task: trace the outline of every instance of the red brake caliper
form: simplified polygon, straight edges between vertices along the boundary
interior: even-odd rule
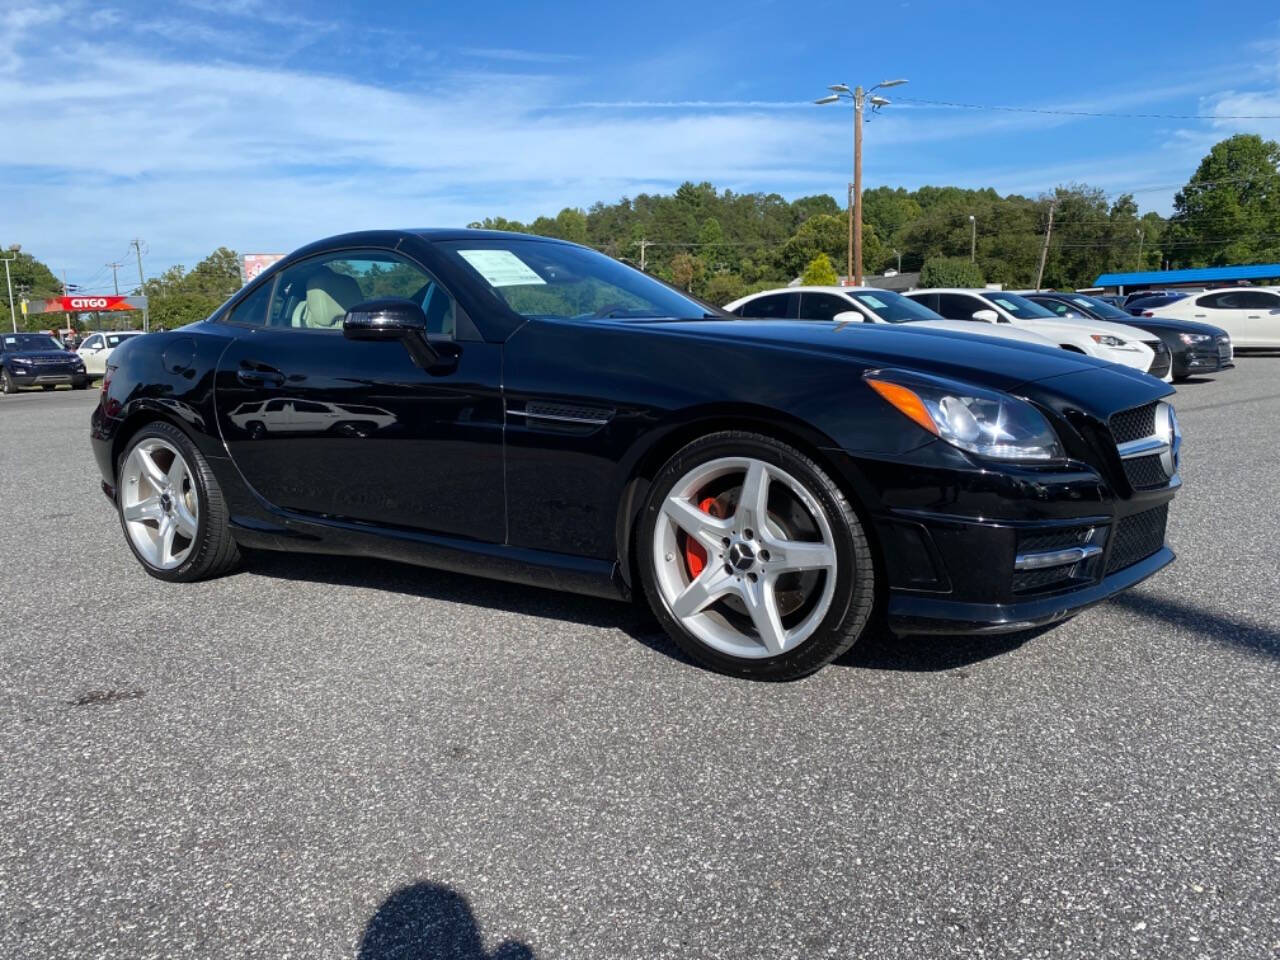
[[[692,537],[686,535],[684,553],[690,578],[696,578],[704,569],[708,558],[705,549]],[[713,517],[719,518],[721,514],[719,504],[715,498],[708,497],[699,502],[699,509]]]

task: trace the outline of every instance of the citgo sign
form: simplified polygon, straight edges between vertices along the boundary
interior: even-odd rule
[[[73,296],[69,297],[52,298],[46,302],[45,312],[63,311],[68,312],[112,311],[129,311],[137,308],[128,302],[129,298],[125,296]]]

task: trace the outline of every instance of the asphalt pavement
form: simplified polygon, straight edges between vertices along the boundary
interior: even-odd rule
[[[173,586],[148,578],[131,558],[91,460],[86,427],[96,392],[0,396],[0,957],[541,958],[1081,957],[1262,958],[1280,955],[1280,356],[1241,359],[1235,371],[1178,387],[1186,482],[1170,514],[1177,564],[1124,596],[1037,636],[996,639],[870,637],[841,662],[802,682],[771,686],[728,679],[691,666],[648,622],[622,605],[384,563],[255,553],[240,572],[202,585]]]

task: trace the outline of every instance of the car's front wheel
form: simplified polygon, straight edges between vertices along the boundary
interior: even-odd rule
[[[845,494],[817,463],[788,445],[765,436],[735,431],[714,434],[693,442],[675,454],[656,476],[643,514],[638,547],[639,570],[653,611],[679,646],[700,663],[729,674],[756,679],[789,680],[814,672],[848,650],[862,633],[871,614],[875,595],[875,572],[867,536]]]
[[[184,433],[166,422],[148,424],[133,437],[119,461],[117,501],[121,525],[131,550],[148,573],[166,581],[188,582],[219,575],[235,567],[240,555],[228,525],[228,511],[216,480],[202,455]]]
[[[0,368],[0,393],[7,394],[17,394],[18,388],[12,377],[7,369]]]

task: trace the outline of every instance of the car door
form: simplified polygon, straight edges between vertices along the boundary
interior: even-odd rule
[[[796,319],[799,294],[791,292],[771,294],[755,298],[742,305],[736,312],[743,318],[764,319]]]
[[[974,313],[983,309],[993,309],[991,305],[976,297],[965,294],[953,293],[945,293],[937,295],[938,301],[936,306],[930,307],[946,319],[975,322]]]
[[[1257,290],[1244,292],[1239,295],[1244,304],[1245,316],[1243,327],[1249,343],[1254,346],[1280,346],[1280,295],[1269,291]]]
[[[236,305],[225,322],[241,331],[219,360],[215,390],[216,415],[227,450],[248,483],[272,505],[303,514],[496,542],[505,540],[505,518],[502,458],[501,345],[483,342],[465,323],[461,339],[457,334],[459,310],[452,296],[422,266],[391,250],[363,249],[323,253],[286,267]],[[403,341],[348,341],[341,332],[344,312],[362,301],[385,296],[408,296],[424,306],[432,341],[447,361],[429,370],[417,365]],[[366,412],[348,422],[334,412],[352,404]]]
[[[1185,316],[1189,314],[1191,319],[1216,325],[1226,330],[1236,345],[1253,345],[1247,324],[1242,291],[1217,291],[1199,295],[1179,314]]]
[[[850,312],[859,314],[865,320],[865,314],[856,306],[843,297],[835,294],[817,292],[803,291],[800,295],[798,318],[804,320],[831,321],[837,314]]]
[[[107,353],[103,336],[99,334],[93,334],[83,343],[77,351],[77,355],[83,360],[87,373],[96,376],[105,375],[105,362]]]

